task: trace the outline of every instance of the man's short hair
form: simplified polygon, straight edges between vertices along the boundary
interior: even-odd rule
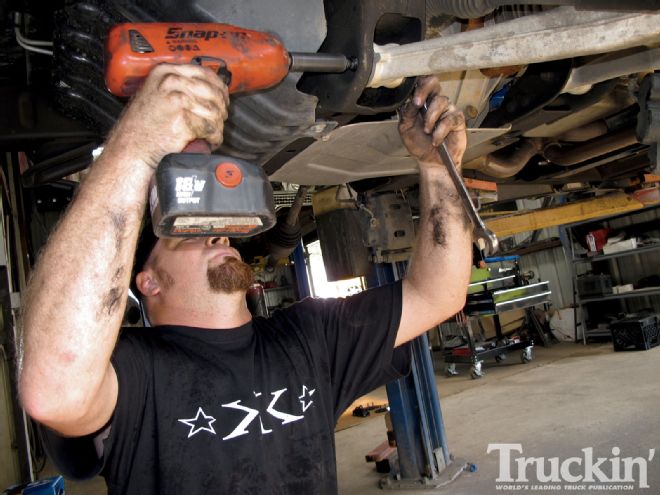
[[[133,268],[131,275],[130,287],[135,297],[141,300],[142,295],[137,286],[135,279],[136,275],[143,270],[146,263],[154,247],[158,240],[158,237],[154,234],[151,219],[147,213],[138,239]]]

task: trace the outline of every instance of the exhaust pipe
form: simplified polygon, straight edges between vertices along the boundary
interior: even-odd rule
[[[299,215],[304,202],[305,196],[310,186],[300,186],[284,221],[278,220],[274,228],[267,232],[267,242],[269,254],[267,267],[272,268],[283,258],[288,258],[298,245],[302,236],[299,221]]]
[[[617,132],[604,135],[576,146],[562,147],[556,144],[548,145],[543,151],[544,158],[553,163],[562,166],[572,166],[583,162],[618,150],[638,143],[636,135],[635,129],[625,129]]]
[[[463,169],[475,169],[489,176],[502,179],[512,177],[522,170],[532,157],[542,150],[542,139],[538,138],[526,138],[515,144],[512,151],[507,150],[503,150],[492,153],[484,157],[480,157],[463,165]]]

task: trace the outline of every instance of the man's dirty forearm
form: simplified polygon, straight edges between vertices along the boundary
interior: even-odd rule
[[[465,210],[458,192],[444,164],[430,164],[420,163],[420,218],[426,218],[426,223],[431,227],[433,246],[442,248],[447,246],[446,236],[454,233],[461,239],[467,236],[469,238],[473,229]]]
[[[429,328],[439,323],[438,318],[443,319],[449,317],[461,309],[465,300],[467,284],[469,280],[472,250],[471,245],[472,227],[453,183],[443,164],[422,164],[420,166],[420,216],[417,240],[407,275],[405,281],[418,297],[427,301],[429,307],[440,306],[441,311],[435,310],[433,316],[429,316]]]
[[[468,277],[471,253],[471,236],[472,228],[458,194],[444,165],[434,166],[421,166],[420,168],[420,212],[419,233],[409,272],[409,278],[413,278],[416,283],[425,283],[436,278],[443,278],[454,281],[455,286]]]
[[[110,357],[115,344],[125,308],[135,246],[146,201],[146,192],[153,169],[130,154],[111,138],[111,143],[90,170],[68,210],[40,255],[29,285],[23,313],[23,356],[20,379],[24,399],[43,402],[32,406],[37,411],[47,408],[44,403],[49,402],[55,407],[85,409],[85,401],[90,400],[105,379]],[[57,415],[56,411],[47,411],[46,415]]]
[[[160,64],[150,72],[142,87],[125,110],[107,141],[103,154],[91,168],[68,211],[51,237],[38,262],[28,289],[23,316],[23,351],[19,384],[23,405],[30,415],[65,434],[81,435],[92,432],[111,416],[117,396],[116,375],[109,362],[123,317],[137,239],[146,201],[148,183],[161,159],[169,153],[179,152],[193,139],[204,139],[213,146],[221,144],[224,121],[227,117],[228,94],[226,86],[211,69],[190,65]]]

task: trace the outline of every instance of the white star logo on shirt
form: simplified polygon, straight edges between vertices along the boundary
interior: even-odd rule
[[[311,396],[315,393],[315,389],[308,389],[306,385],[302,385],[302,394],[297,398],[299,399],[302,407],[302,412],[304,413],[313,403],[312,399],[307,402],[306,403],[305,398],[307,397],[311,399]]]
[[[189,438],[202,431],[206,431],[214,435],[217,435],[212,425],[216,420],[215,418],[209,415],[206,415],[200,406],[194,418],[186,419],[179,419],[178,421],[190,427],[190,431],[187,438]],[[203,426],[198,426],[198,423],[202,425]]]

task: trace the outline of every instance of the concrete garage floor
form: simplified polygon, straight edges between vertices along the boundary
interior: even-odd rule
[[[639,489],[636,482],[626,493],[660,494],[660,347],[644,352],[613,353],[611,344],[591,344],[587,346],[565,343],[548,348],[535,347],[535,361],[524,366],[513,354],[504,364],[486,363],[486,376],[478,381],[470,379],[467,367],[459,367],[460,376],[449,378],[438,376],[437,380],[450,450],[456,456],[478,465],[477,473],[464,474],[450,486],[432,492],[459,495],[532,492],[532,486],[540,484],[533,467],[527,468],[529,482],[517,485],[530,485],[527,490],[497,489],[499,453],[486,454],[488,443],[520,443],[524,453],[512,453],[512,457],[559,457],[559,463],[571,457],[585,457],[581,449],[593,447],[594,457],[611,457],[612,447],[620,447],[620,457],[648,457],[649,449],[658,448],[658,453],[647,465],[647,489]],[[365,463],[364,455],[386,438],[384,419],[381,414],[336,433],[339,491],[341,495],[384,494],[377,481],[383,476],[375,471],[374,464]],[[103,481],[99,478],[83,483],[67,482],[67,495],[101,495],[106,493]],[[383,387],[356,403],[382,403],[387,401]],[[538,493],[569,493],[567,489],[556,490],[546,487],[533,492]],[[579,466],[573,465],[570,470],[573,475],[584,473]],[[516,466],[512,461],[512,475],[516,477]],[[598,493],[614,493],[614,489],[602,490]],[[609,460],[601,467],[608,472]],[[636,467],[634,479],[639,480]]]
[[[633,470],[636,483],[624,483],[627,493],[659,494],[660,487],[660,347],[644,352],[613,353],[611,343],[585,346],[565,343],[548,348],[535,348],[536,360],[524,366],[510,356],[511,363],[486,365],[487,376],[479,380],[470,380],[467,367],[461,369],[461,377],[436,377],[450,450],[456,456],[477,464],[478,472],[463,475],[452,484],[435,492],[457,495],[508,493],[567,493],[582,485],[584,491],[596,491],[590,483],[539,483],[534,465],[527,470],[529,481],[516,490],[497,486],[515,483],[496,483],[499,469],[499,452],[486,453],[489,443],[520,443],[524,453],[513,452],[511,457],[559,457],[559,464],[571,457],[584,457],[583,448],[593,447],[593,458],[607,457],[601,468],[609,475],[613,447],[620,448],[620,457],[649,457],[649,449],[659,449],[647,466],[647,489],[639,489],[638,467]],[[365,462],[364,455],[386,438],[383,418],[374,418],[336,434],[340,494],[383,494],[376,484],[383,475],[376,472],[373,465]],[[584,473],[584,468],[574,463],[569,470],[575,477]],[[599,493],[613,493],[620,490],[605,483]],[[510,468],[513,478],[518,474],[513,460]],[[382,391],[375,391],[373,401],[378,403]],[[533,490],[533,485],[546,485],[540,490]],[[544,465],[549,475],[550,460]],[[559,490],[547,485],[562,485]]]

